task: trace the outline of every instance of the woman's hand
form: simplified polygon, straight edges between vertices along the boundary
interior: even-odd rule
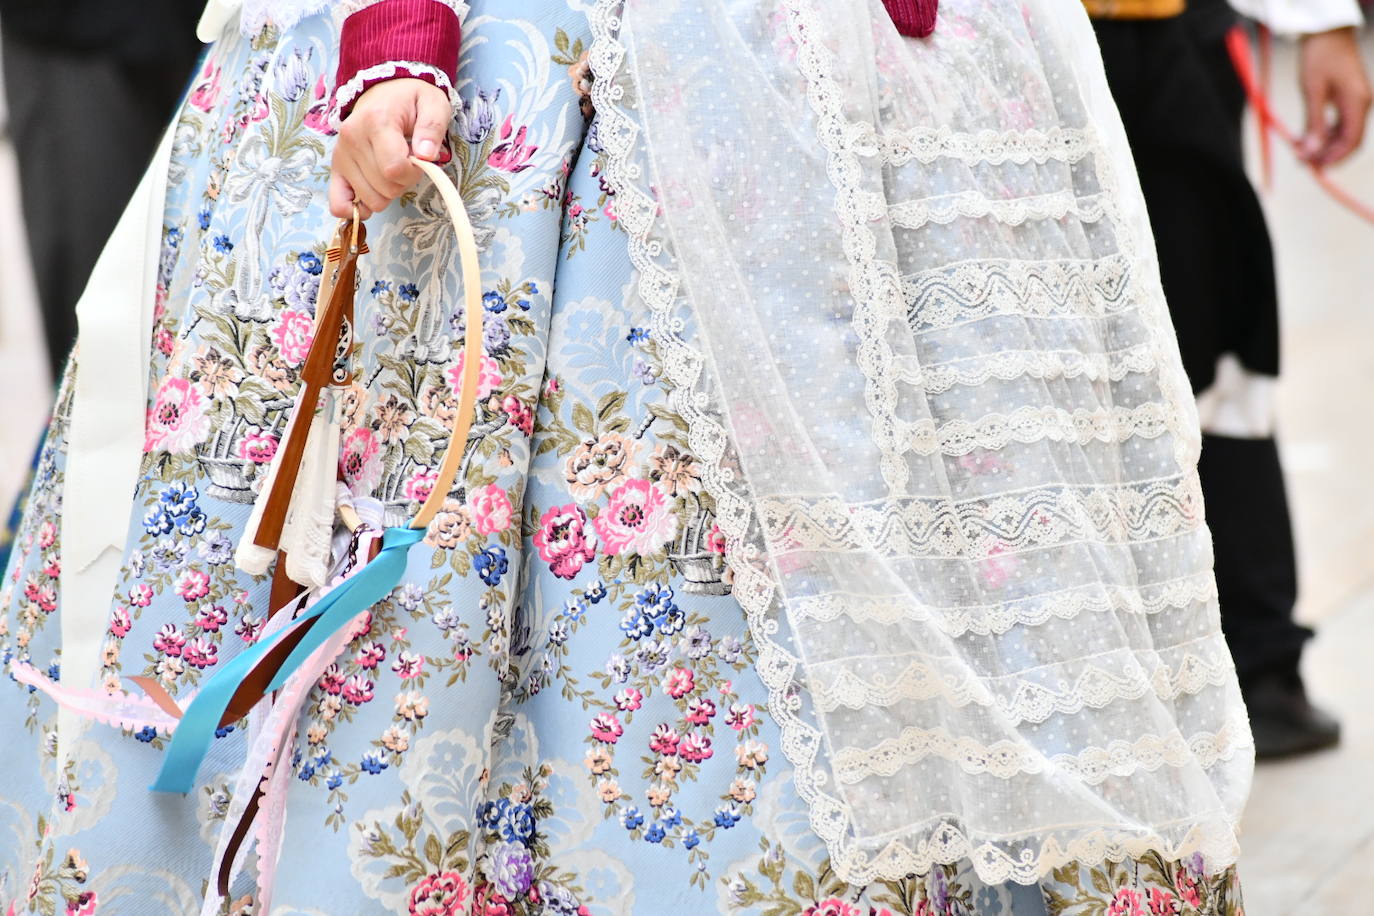
[[[378,83],[368,88],[358,99],[342,126],[334,151],[328,196],[331,214],[339,218],[351,217],[355,199],[361,207],[364,218],[382,209],[420,179],[421,173],[409,160],[409,155],[432,161],[438,159],[453,115],[447,93],[428,82],[413,78],[399,78]]]

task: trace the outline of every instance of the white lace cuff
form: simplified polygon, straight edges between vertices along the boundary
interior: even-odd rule
[[[448,94],[450,105],[456,109],[460,104],[459,98],[446,73],[435,66],[413,61],[388,61],[360,71],[335,90],[334,101],[329,118],[330,128],[337,131],[357,100],[367,88],[378,83],[397,78],[419,78],[431,83]]]

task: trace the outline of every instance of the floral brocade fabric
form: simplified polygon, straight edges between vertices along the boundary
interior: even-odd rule
[[[861,888],[838,881],[792,785],[746,623],[721,556],[724,545],[681,419],[673,413],[608,186],[589,86],[587,5],[579,0],[531,0],[517,5],[477,0],[468,15],[453,140],[458,178],[482,247],[485,320],[479,413],[457,488],[396,588],[316,686],[298,722],[273,914],[401,913],[422,916],[745,913],[767,916],[1028,916],[1237,916],[1243,911],[1234,871],[1149,859],[1061,869],[1039,886],[984,885],[967,863]],[[337,40],[329,15],[244,40],[233,30],[212,47],[176,121],[159,275],[143,471],[132,501],[124,566],[107,608],[62,605],[60,520],[71,373],[52,422],[0,591],[0,649],[61,679],[63,615],[104,629],[97,685],[142,674],[183,699],[263,632],[270,582],[237,572],[231,557],[299,386],[331,224],[324,193],[333,139],[327,127]],[[199,913],[244,744],[244,725],[222,728],[190,796],[150,794],[166,735],[91,724],[58,769],[53,702],[8,679],[0,690],[0,912],[71,916]],[[453,242],[433,191],[419,191],[369,222],[371,252],[360,260],[355,382],[345,398],[340,473],[354,495],[394,525],[429,493],[454,414],[463,328]],[[254,914],[252,871],[240,877],[225,913]]]

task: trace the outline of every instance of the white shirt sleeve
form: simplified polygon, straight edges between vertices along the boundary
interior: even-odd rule
[[[1241,14],[1255,19],[1266,25],[1276,33],[1286,35],[1310,34],[1364,23],[1358,0],[1229,0],[1230,5]]]

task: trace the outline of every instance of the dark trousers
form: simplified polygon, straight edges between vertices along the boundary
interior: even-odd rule
[[[1251,371],[1276,375],[1279,367],[1277,298],[1272,249],[1260,204],[1244,170],[1241,137],[1244,96],[1224,49],[1225,13],[1204,0],[1194,5],[1207,18],[1095,22],[1109,80],[1135,156],[1158,249],[1162,279],[1188,373],[1196,392],[1213,383],[1217,358],[1231,352]],[[1286,493],[1275,440],[1204,436],[1200,473],[1208,521],[1212,531],[1223,628],[1243,683],[1265,674],[1296,675],[1301,650],[1312,632],[1292,620],[1296,594],[1296,565]]]
[[[10,130],[18,161],[23,213],[53,377],[57,377],[76,336],[75,306],[97,258],[140,179],[184,87],[198,48],[189,34],[182,48],[169,48],[167,59],[152,67],[133,66],[92,51],[74,51],[48,47],[6,30],[0,32]]]

